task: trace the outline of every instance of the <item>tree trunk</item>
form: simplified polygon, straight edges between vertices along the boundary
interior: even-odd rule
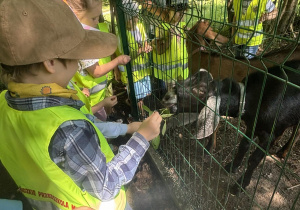
[[[293,24],[296,14],[296,9],[298,2],[298,0],[280,0],[278,6],[277,5],[278,10],[278,14],[279,22],[277,19],[269,21],[264,22],[264,31],[270,34],[273,34],[276,28],[276,34],[281,35],[283,35],[289,32],[293,32]]]
[[[227,22],[230,23],[232,23],[233,22],[234,12],[232,12],[233,2],[233,0],[227,0],[227,10],[228,18]],[[229,37],[231,37],[232,33],[232,27],[230,27],[229,30]]]

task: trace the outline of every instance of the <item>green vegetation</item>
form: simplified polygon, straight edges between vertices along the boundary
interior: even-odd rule
[[[169,108],[164,108],[166,109],[162,109],[158,111],[160,114],[164,122],[164,124],[162,128],[161,134],[164,136],[166,131],[166,118],[168,118],[172,116],[174,114],[170,114],[170,113],[168,109]],[[157,136],[157,137],[153,139],[150,143],[154,149],[158,149],[160,142],[160,135]],[[148,112],[149,116],[154,112],[150,110],[147,106],[143,105],[143,109],[147,112]]]
[[[109,22],[111,22],[111,21],[110,6],[108,2],[109,1],[103,1],[102,8],[103,15],[105,20]]]

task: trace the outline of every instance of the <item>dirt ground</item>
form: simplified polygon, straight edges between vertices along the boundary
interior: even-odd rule
[[[195,123],[184,127],[177,127],[170,130],[162,142],[161,156],[166,156],[164,160],[167,170],[169,170],[169,176],[174,182],[174,189],[178,189],[177,198],[184,206],[190,205],[187,209],[276,209],[284,210],[291,209],[300,209],[300,178],[300,163],[299,159],[300,151],[300,141],[296,144],[288,158],[285,160],[280,160],[274,156],[267,156],[264,162],[262,161],[253,174],[250,185],[246,188],[246,192],[241,193],[237,196],[234,196],[229,193],[230,186],[242,175],[245,168],[245,160],[236,174],[228,174],[223,167],[232,160],[236,148],[242,136],[237,136],[236,130],[229,126],[225,127],[225,123],[222,121],[217,133],[217,148],[209,155],[204,155],[203,150],[203,145],[205,148],[206,142],[193,139],[192,137]],[[282,138],[282,140],[275,145],[272,151],[275,152],[285,143],[291,133],[291,130],[287,130]],[[237,119],[229,119],[229,123],[237,126]],[[241,130],[245,131],[245,127],[242,123]],[[252,144],[251,153],[255,147]],[[281,163],[286,167],[280,166]]]

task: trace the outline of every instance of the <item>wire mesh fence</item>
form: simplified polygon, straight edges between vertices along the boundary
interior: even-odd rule
[[[300,137],[300,73],[298,9],[298,1],[238,0],[187,1],[145,1],[117,0],[116,7],[120,40],[119,53],[131,55],[131,63],[121,67],[123,79],[128,84],[133,117],[143,119],[153,110],[158,110],[164,117],[163,134],[153,144],[166,168],[174,190],[182,209],[300,209],[300,179],[299,144],[295,143]]]

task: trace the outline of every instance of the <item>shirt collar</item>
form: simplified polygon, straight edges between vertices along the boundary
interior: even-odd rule
[[[79,110],[84,104],[83,102],[79,100],[75,100],[68,98],[64,98],[56,96],[39,97],[23,98],[15,98],[11,96],[10,95],[9,91],[7,91],[5,97],[8,104],[11,108],[21,111],[32,111],[51,107],[67,105],[77,109]]]

